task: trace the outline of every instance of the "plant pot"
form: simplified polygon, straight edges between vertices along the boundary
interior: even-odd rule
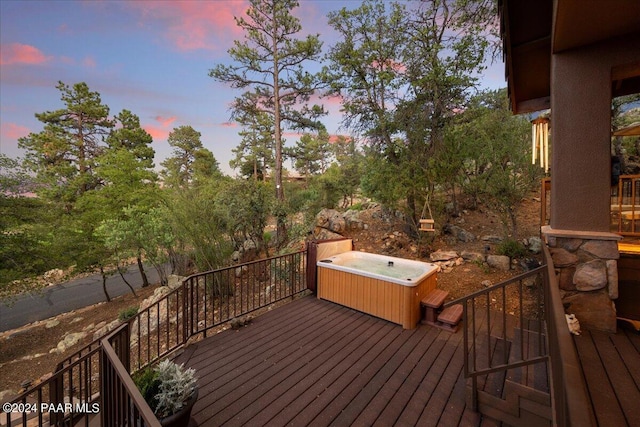
[[[161,425],[164,427],[183,427],[188,426],[191,415],[192,408],[197,400],[198,396],[198,388],[195,388],[193,393],[189,399],[181,409],[177,412],[169,416],[163,418],[159,420]]]

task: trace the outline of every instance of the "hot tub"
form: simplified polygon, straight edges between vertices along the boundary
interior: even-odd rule
[[[386,320],[402,325],[404,329],[414,329],[420,318],[420,302],[428,292],[436,287],[436,265],[429,263],[376,254],[354,251],[349,251],[321,259],[317,262],[318,272],[318,298],[325,299]]]

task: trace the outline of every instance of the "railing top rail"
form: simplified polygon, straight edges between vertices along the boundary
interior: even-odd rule
[[[286,256],[290,256],[307,252],[306,248],[301,250],[288,253],[274,256],[257,260],[236,264],[229,266],[203,272],[193,274],[187,277],[183,281],[183,283],[188,281],[193,278],[199,277],[226,270],[254,264],[258,263],[262,263],[276,259],[279,259]]]
[[[457,304],[461,304],[465,302],[470,299],[475,298],[479,296],[485,295],[497,289],[503,288],[513,283],[524,279],[530,276],[534,276],[539,272],[547,268],[545,264],[534,269],[528,271],[496,284],[484,289],[482,289],[471,294],[467,295],[446,303],[444,306],[446,307]]]
[[[101,346],[104,356],[108,358],[118,377],[126,389],[129,396],[139,411],[146,425],[153,427],[161,427],[160,423],[151,409],[143,397],[113,348],[107,338],[106,338],[101,341]],[[123,329],[124,325],[117,329],[120,331]]]
[[[550,345],[552,350],[551,359],[551,366],[553,385],[556,395],[563,392],[564,396],[554,396],[565,408],[555,408],[558,413],[566,415],[566,419],[555,420],[561,425],[594,426],[595,422],[583,375],[581,371],[579,359],[571,336],[566,324],[565,313],[558,285],[556,281],[553,263],[548,247],[543,244],[543,254],[548,270],[549,283],[547,287],[548,295],[548,316],[551,330],[550,339]]]

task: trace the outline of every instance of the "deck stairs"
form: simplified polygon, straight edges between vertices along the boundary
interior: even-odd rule
[[[544,322],[523,319],[523,326],[518,325],[519,321],[515,317],[507,315],[506,321],[502,321],[502,313],[492,313],[493,325],[479,325],[480,330],[489,328],[491,332],[488,336],[479,333],[476,343],[476,369],[491,371],[467,380],[467,403],[476,406],[477,411],[506,425],[521,427],[552,426],[552,415],[548,360],[543,360],[536,363],[521,365],[526,361],[546,354],[546,336]]]

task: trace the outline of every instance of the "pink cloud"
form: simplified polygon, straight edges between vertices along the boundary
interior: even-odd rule
[[[140,24],[146,26],[149,21],[158,21],[164,28],[165,36],[173,46],[182,51],[188,51],[202,49],[210,50],[230,46],[232,40],[243,32],[235,23],[234,16],[244,16],[249,2],[243,1],[208,2],[200,1],[184,1],[174,2],[156,1],[134,2],[127,3],[129,7],[139,10],[142,14],[142,20]],[[216,45],[216,40],[222,40],[224,45]]]
[[[164,127],[169,127],[176,119],[176,117],[175,116],[169,117],[168,118],[160,116],[156,116],[155,119],[158,122]]]
[[[95,59],[92,57],[85,57],[82,62],[82,64],[86,67],[91,68],[95,68],[97,64],[96,63]]]
[[[339,141],[341,139],[339,138],[344,138],[344,140],[348,142],[352,140],[353,138],[349,136],[345,135],[341,135],[335,134],[329,136],[329,143],[335,143]]]
[[[238,124],[235,122],[224,122],[220,125],[223,127],[232,128],[238,127]]]
[[[332,96],[327,96],[322,98],[327,104],[332,105],[337,105],[341,106],[344,101],[344,100],[343,96],[339,95],[330,95]]]
[[[293,132],[283,132],[282,135],[284,137],[288,137],[299,138],[303,136],[304,134],[305,133]]]
[[[168,129],[164,129],[156,126],[148,125],[146,126],[142,126],[143,129],[155,140],[166,140],[168,137],[170,131]]]
[[[10,44],[2,44],[0,47],[0,65],[21,64],[41,64],[51,59],[51,57],[45,55],[36,47],[19,43],[12,43]]]
[[[15,140],[22,137],[26,136],[31,132],[27,127],[13,123],[2,123],[0,126],[0,134],[2,135],[2,139]]]
[[[157,125],[148,125],[142,126],[144,130],[150,134],[154,140],[166,140],[170,132],[170,127],[175,120],[176,120],[176,116],[168,117],[157,116],[153,119],[159,124]]]

